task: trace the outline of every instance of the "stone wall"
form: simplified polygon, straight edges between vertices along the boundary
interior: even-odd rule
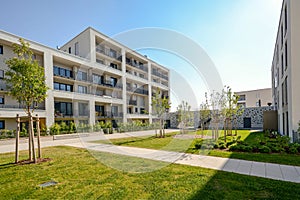
[[[270,106],[266,106],[268,107],[258,107],[246,108],[244,109],[244,113],[240,116],[238,117],[237,121],[238,125],[238,129],[244,129],[244,118],[250,118],[251,124],[251,129],[263,129],[263,112],[266,111],[270,110],[274,110],[274,107]],[[170,120],[170,127],[173,128],[178,128],[178,121],[177,112],[171,112],[173,113],[169,113],[167,117],[167,120]],[[199,111],[190,111],[193,112],[194,124],[194,128],[200,127],[199,126],[200,119],[199,115]]]

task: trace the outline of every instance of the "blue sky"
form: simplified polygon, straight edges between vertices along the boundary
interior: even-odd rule
[[[271,87],[271,75],[270,71],[282,0],[218,0],[170,1],[166,0],[162,1],[155,0],[151,1],[133,0],[79,0],[75,1],[67,0],[46,0],[42,1],[34,0],[21,1],[12,0],[2,3],[2,10],[0,14],[0,29],[52,47],[60,46],[89,26],[93,27],[106,35],[111,36],[131,29],[147,27],[159,27],[173,30],[185,35],[199,44],[214,62],[221,76],[223,83],[232,87],[234,91],[246,90]],[[174,55],[153,50],[142,50],[141,53],[146,54],[152,59],[187,76],[200,103],[206,89],[201,77],[191,73],[189,64]]]

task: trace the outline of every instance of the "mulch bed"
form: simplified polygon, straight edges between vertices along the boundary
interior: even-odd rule
[[[50,158],[37,158],[37,159],[36,163],[32,160],[26,159],[28,160],[22,160],[17,163],[19,165],[32,164],[36,164],[46,162],[53,160]]]

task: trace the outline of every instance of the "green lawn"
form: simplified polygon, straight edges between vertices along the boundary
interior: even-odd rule
[[[183,152],[195,154],[199,154],[199,149],[195,149],[195,144],[199,142],[203,142],[201,138],[193,139],[184,139],[174,138],[174,134],[175,135],[179,133],[171,133],[167,134],[165,138],[156,138],[155,136],[135,137],[116,139],[112,139],[108,141],[96,141],[102,143],[109,143],[117,145],[126,146],[130,146],[144,148],[164,150],[171,151]],[[227,150],[222,150],[212,149],[205,152],[207,155],[221,157],[232,158],[262,162],[266,162],[282,164],[300,166],[300,155],[285,154],[287,153],[275,154],[250,153],[238,152],[231,152]],[[262,137],[263,133],[255,132],[251,132],[247,130],[238,130],[238,136],[241,136],[241,140],[242,140],[250,144],[255,142],[260,137]],[[223,131],[219,132],[220,137],[219,141],[224,140]],[[190,132],[189,135],[201,135],[201,132],[197,131],[198,132]],[[205,131],[203,135],[209,135],[212,133],[209,131]],[[227,136],[227,140],[231,140],[233,136]]]
[[[96,159],[86,150],[69,147],[52,147],[43,149],[44,156],[52,158],[51,162],[27,165],[18,165],[10,164],[14,158],[13,154],[0,154],[0,199],[97,199],[209,199],[295,199],[300,196],[300,184],[279,181],[213,170],[181,165],[171,164],[159,170],[146,173],[131,173],[119,171],[102,164]],[[103,153],[98,153],[97,158],[103,162],[111,166],[124,165],[131,169],[137,167],[147,169],[163,163],[143,159]],[[51,180],[58,181],[58,185],[44,188],[39,187],[40,184]],[[27,152],[21,152],[22,157],[27,156]]]

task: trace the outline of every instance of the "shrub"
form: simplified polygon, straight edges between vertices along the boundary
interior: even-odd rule
[[[253,149],[252,146],[244,146],[243,151],[246,152],[252,152]]]
[[[229,147],[229,151],[239,151],[239,149],[238,145],[232,145]]]
[[[50,128],[50,134],[52,135],[56,135],[60,134],[60,125],[58,123],[54,123]]]
[[[195,144],[195,149],[201,149],[202,143],[199,142]]]
[[[264,146],[259,147],[259,152],[262,153],[270,153],[271,151],[271,150],[268,146],[262,145]]]
[[[219,144],[219,149],[226,149],[226,145],[225,144],[221,144],[220,146]]]
[[[226,143],[226,146],[227,148],[232,145],[236,143],[236,141],[234,140],[232,141],[230,141]]]

